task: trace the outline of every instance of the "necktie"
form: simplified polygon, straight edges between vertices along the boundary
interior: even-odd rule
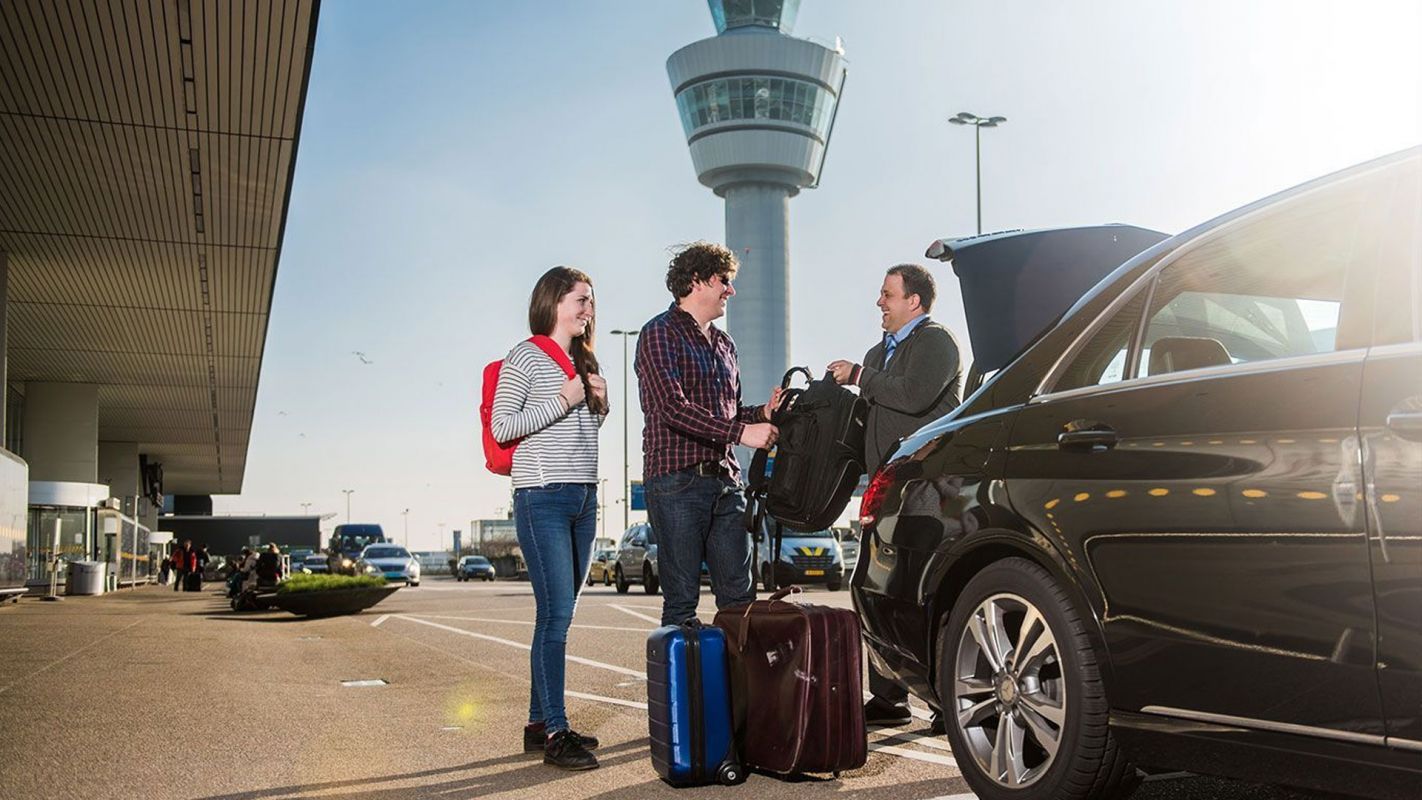
[[[884,365],[886,368],[895,351],[897,344],[896,337],[892,334],[886,334],[884,346],[885,350]]]

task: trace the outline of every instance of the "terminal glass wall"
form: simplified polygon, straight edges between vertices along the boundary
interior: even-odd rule
[[[8,452],[0,450],[0,588],[18,588],[26,584],[28,552],[26,537],[26,519],[28,507],[28,469],[24,462]]]
[[[836,99],[833,93],[818,84],[787,78],[771,77],[733,77],[710,80],[693,85],[681,91],[676,99],[687,136],[703,126],[740,120],[761,122],[772,121],[804,126],[811,129],[822,141],[826,139]]]
[[[60,507],[32,506],[29,515],[29,581],[34,582],[47,582],[50,577],[51,567],[56,555],[54,548],[55,526],[59,524],[59,548],[57,557],[64,562],[94,558],[94,515],[92,509],[80,507]],[[64,581],[66,566],[61,564],[59,568],[60,582]]]

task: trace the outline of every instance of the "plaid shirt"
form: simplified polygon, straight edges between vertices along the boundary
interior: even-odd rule
[[[735,346],[729,335],[712,325],[709,329],[710,339],[703,335],[693,317],[673,303],[669,310],[653,318],[642,329],[638,338],[635,368],[640,383],[640,398],[645,420],[643,436],[644,479],[675,472],[706,461],[723,464],[733,478],[739,479],[740,468],[731,447],[739,443],[745,425],[764,421],[763,406],[746,406],[741,403],[741,386]]]

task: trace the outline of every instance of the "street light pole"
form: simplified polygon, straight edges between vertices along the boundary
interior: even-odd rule
[[[962,125],[972,125],[975,129],[976,198],[977,214],[977,233],[982,234],[981,149],[981,129],[985,127],[996,127],[1001,123],[1006,121],[1006,117],[996,116],[986,118],[967,112],[961,112],[948,120],[949,124]]]
[[[630,370],[628,356],[628,338],[637,336],[640,331],[632,330],[612,330],[611,334],[621,336],[623,340],[624,363],[623,398],[624,435],[623,448],[623,482],[624,531],[630,526],[630,488],[629,465],[629,430],[630,408],[629,382],[628,378]]]
[[[300,504],[303,509],[303,516],[308,515],[310,506],[314,504],[308,502],[306,503],[302,503]]]
[[[347,525],[351,522],[350,497],[352,493],[356,490],[350,489],[343,489],[342,491],[346,496]]]
[[[406,507],[402,512],[404,527],[404,544],[407,549],[409,548],[408,531],[408,516],[410,509]]]

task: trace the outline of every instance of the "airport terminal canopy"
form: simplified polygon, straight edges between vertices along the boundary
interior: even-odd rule
[[[769,28],[787,34],[791,32],[798,12],[799,0],[707,0],[718,32],[722,34],[739,29]]]

